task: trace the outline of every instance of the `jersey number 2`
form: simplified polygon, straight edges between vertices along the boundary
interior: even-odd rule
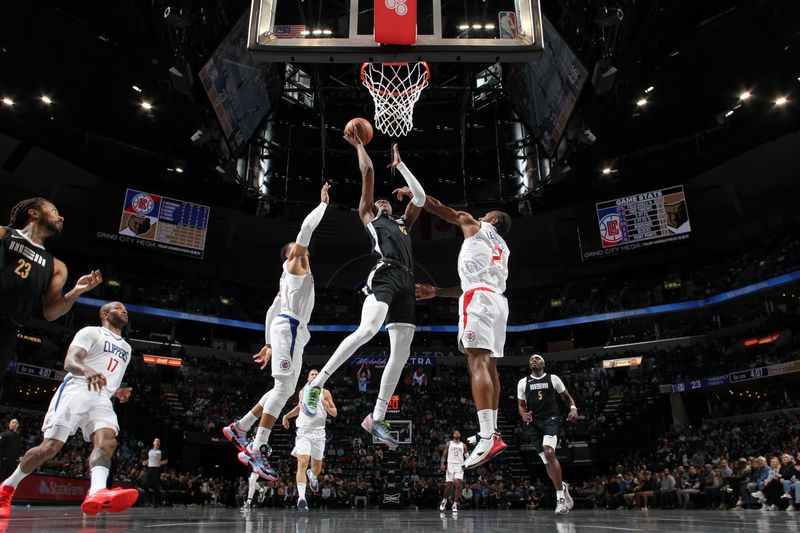
[[[31,264],[21,259],[18,260],[18,265],[14,271],[16,275],[23,279],[27,279],[30,273],[31,269]]]
[[[497,262],[501,260],[503,251],[499,246],[495,245],[494,248],[494,254],[492,257],[492,264],[497,266]]]
[[[116,359],[112,357],[109,361],[108,365],[107,370],[111,372],[114,372],[117,367],[119,363],[120,362]]]

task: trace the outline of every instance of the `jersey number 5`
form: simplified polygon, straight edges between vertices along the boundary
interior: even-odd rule
[[[537,390],[538,396],[538,400],[542,400],[543,398],[543,394],[541,390],[539,390],[538,392]]]
[[[108,364],[107,370],[111,372],[114,372],[117,367],[119,363],[119,362],[116,358],[111,357]]]
[[[494,247],[494,254],[492,257],[492,265],[496,265],[502,258],[503,249],[496,245]]]

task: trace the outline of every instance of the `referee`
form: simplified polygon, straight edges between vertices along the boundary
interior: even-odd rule
[[[146,493],[150,494],[151,502],[154,507],[159,507],[161,498],[160,478],[161,472],[161,467],[169,462],[165,459],[162,459],[162,452],[160,448],[161,442],[159,438],[155,438],[153,442],[153,448],[148,451],[148,458],[144,463],[147,467],[145,482],[145,489]]]
[[[44,248],[45,239],[59,236],[63,228],[64,219],[53,204],[44,198],[30,198],[20,202],[13,207],[8,228],[0,225],[0,384],[3,379],[9,362],[15,350],[17,330],[28,321],[36,310],[40,309],[44,318],[49,321],[55,320],[69,311],[80,295],[94,288],[102,282],[101,271],[94,271],[78,279],[75,286],[65,294],[61,294],[69,273],[65,265]]]

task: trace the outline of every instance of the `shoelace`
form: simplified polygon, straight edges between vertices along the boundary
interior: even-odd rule
[[[314,406],[316,406],[319,398],[319,396],[321,389],[316,387],[311,387],[309,391],[309,401],[308,403]]]

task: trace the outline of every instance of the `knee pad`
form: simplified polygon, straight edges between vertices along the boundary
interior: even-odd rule
[[[264,412],[274,417],[278,416],[285,405],[294,392],[296,381],[295,376],[288,376],[284,377],[279,377],[275,378],[273,389],[268,393],[268,397],[264,406]]]

